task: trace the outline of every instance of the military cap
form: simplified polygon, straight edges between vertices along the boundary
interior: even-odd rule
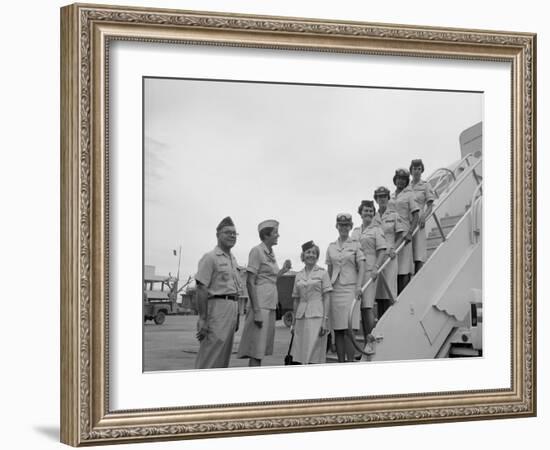
[[[258,231],[259,233],[262,229],[269,228],[275,228],[279,226],[279,222],[273,219],[268,219],[270,220],[265,220],[259,223],[258,227]]]
[[[233,220],[232,221],[231,217],[227,216],[220,222],[216,228],[216,230],[217,232],[227,226],[231,226],[233,227],[235,226]]]
[[[302,252],[304,252],[311,248],[315,246],[315,245],[314,241],[311,240],[307,242],[303,244],[302,243],[301,249],[302,247]]]
[[[390,190],[384,186],[381,186],[377,188],[376,189],[374,192],[374,197],[376,200],[376,197],[387,195],[389,198],[390,196]]]
[[[336,219],[337,224],[352,224],[352,218],[351,214],[347,213],[338,213]]]
[[[409,184],[410,180],[410,174],[408,170],[404,168],[400,168],[395,171],[395,176],[394,174],[393,180],[394,186],[396,183],[397,178],[406,178],[407,182],[407,186]]]
[[[422,168],[422,172],[424,172],[424,165],[422,159],[413,159],[410,164],[410,166],[409,171],[412,172],[412,168],[415,167],[420,167]]]
[[[375,212],[376,210],[373,200],[362,200],[357,210],[358,214],[361,215],[362,213],[362,209],[366,206],[372,208]]]

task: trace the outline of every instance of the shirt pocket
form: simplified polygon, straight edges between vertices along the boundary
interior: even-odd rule
[[[304,280],[301,279],[296,281],[296,287],[300,298],[303,298],[305,295],[307,288],[307,284],[305,280]]]
[[[226,262],[221,262],[217,264],[217,270],[219,275],[219,279],[224,283],[226,283],[232,280],[232,268],[230,264]]]
[[[348,263],[355,260],[355,256],[356,250],[353,248],[345,248],[343,252],[342,258],[345,263]]]
[[[316,293],[321,293],[322,289],[322,275],[315,275],[310,279],[309,284],[310,290]]]

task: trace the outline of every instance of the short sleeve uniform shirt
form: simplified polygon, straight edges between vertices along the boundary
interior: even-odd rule
[[[309,274],[306,272],[305,268],[300,271],[296,275],[292,296],[294,298],[299,298],[296,314],[296,319],[319,317],[323,317],[323,305],[322,298],[323,294],[332,291],[332,286],[327,271],[315,265]]]
[[[278,302],[278,296],[276,283],[279,270],[275,255],[271,249],[271,252],[263,242],[250,250],[247,271],[253,274],[257,275],[256,284],[257,299],[259,308],[271,310],[275,310]]]
[[[341,285],[355,284],[357,280],[358,265],[360,261],[365,261],[365,257],[363,253],[359,242],[349,238],[340,246],[338,240],[330,244],[327,249],[326,258],[326,265],[332,265],[332,272],[331,283],[334,285],[338,279]]]
[[[366,270],[371,270],[376,262],[376,252],[387,248],[387,242],[380,227],[374,222],[366,228],[358,227],[353,230],[351,237],[351,239],[359,242],[363,253],[366,259]]]
[[[416,201],[414,193],[409,185],[398,194],[393,194],[391,199],[392,201],[392,205],[399,217],[398,230],[407,233],[410,229],[413,213],[419,211],[419,207]]]
[[[399,217],[397,213],[393,210],[386,208],[381,217],[378,211],[373,220],[382,230],[387,244],[387,249],[395,249],[395,235],[399,230]]]
[[[415,195],[415,199],[419,207],[420,211],[424,210],[426,204],[434,201],[435,197],[433,190],[429,182],[421,179],[418,183],[414,184],[411,183],[411,187]]]
[[[226,253],[217,246],[213,250],[205,254],[198,263],[198,270],[195,276],[195,280],[203,284],[207,288],[209,297],[221,295],[239,295],[242,291],[242,287],[238,270],[238,265],[236,260],[232,253]]]

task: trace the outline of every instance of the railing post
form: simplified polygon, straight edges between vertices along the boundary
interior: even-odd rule
[[[435,211],[432,215],[435,221],[439,231],[442,238],[442,241],[446,241],[446,238],[444,233],[440,222],[439,219],[435,213]]]
[[[473,175],[475,179],[477,185],[480,185],[481,182],[478,175],[477,174],[476,170],[474,169],[472,172]]]

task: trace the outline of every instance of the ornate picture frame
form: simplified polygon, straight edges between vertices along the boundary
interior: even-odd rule
[[[105,444],[167,439],[191,439],[208,437],[322,430],[362,427],[535,416],[536,409],[536,35],[527,33],[441,28],[275,17],[75,4],[61,10],[61,441],[74,446]],[[109,187],[112,182],[109,161],[109,69],[110,45],[116,41],[152,42],[162,44],[179,44],[372,55],[468,61],[492,61],[509,63],[511,68],[510,98],[511,102],[511,234],[511,322],[510,386],[506,388],[335,398],[245,403],[115,410],[110,405],[109,288],[111,281],[109,227]]]

